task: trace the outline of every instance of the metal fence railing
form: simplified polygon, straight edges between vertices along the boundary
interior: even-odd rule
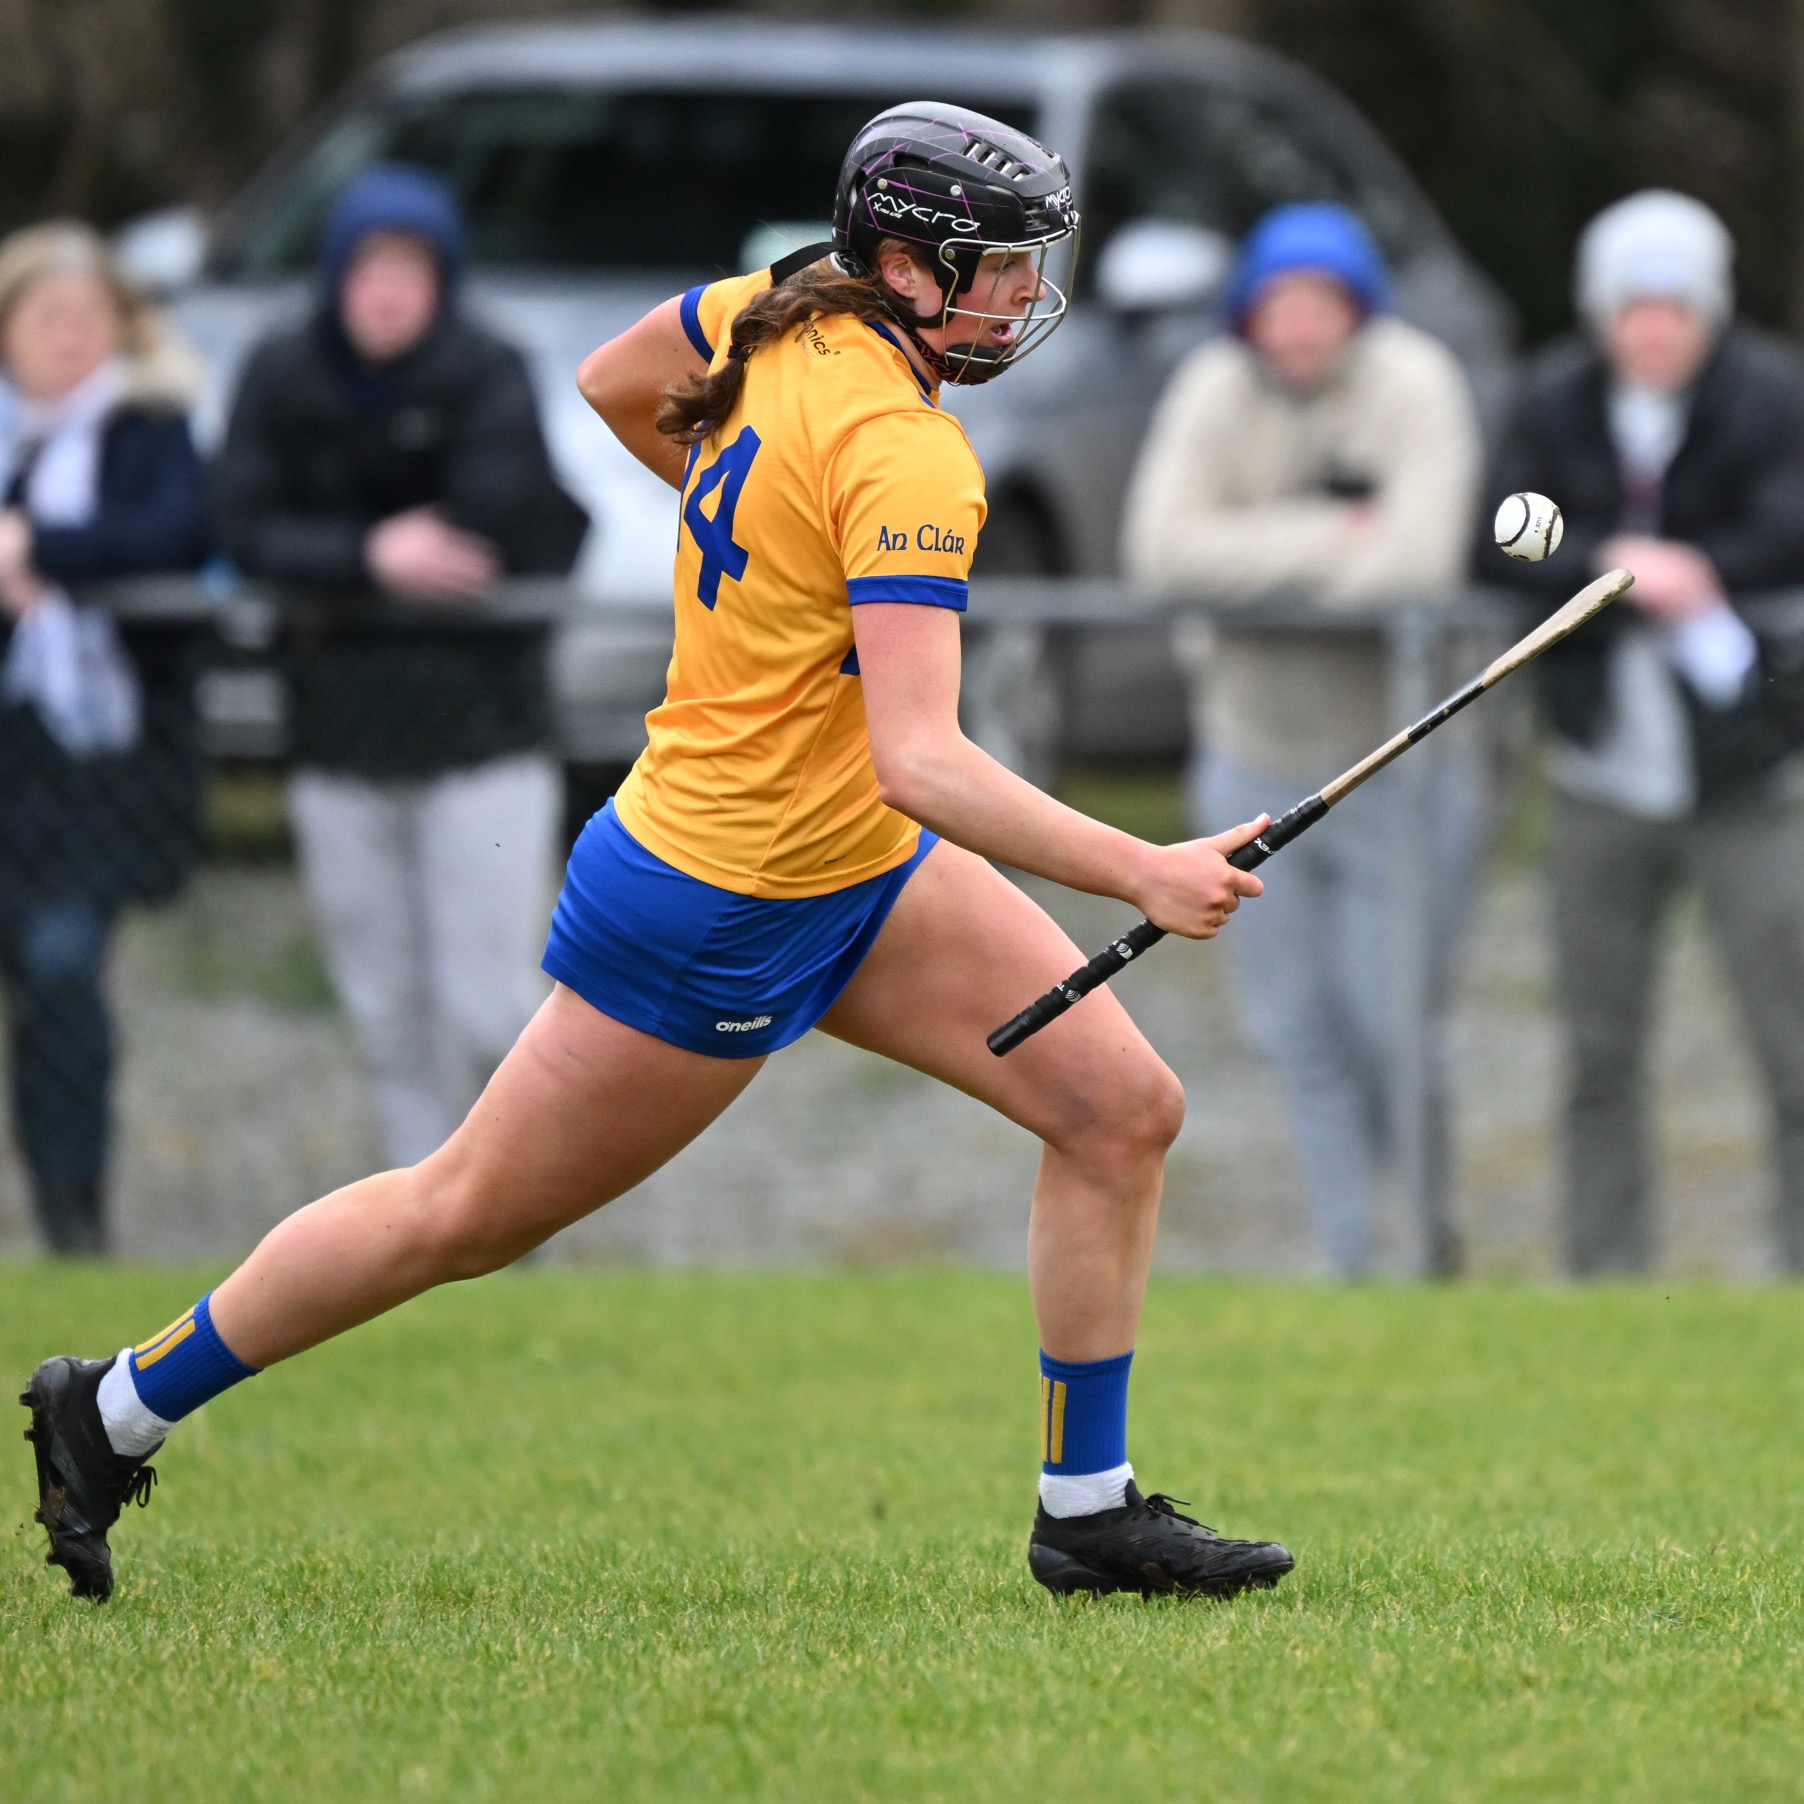
[[[1249,604],[1222,604],[1204,592],[1190,597],[1157,596],[1111,579],[980,579],[972,584],[965,678],[967,720],[977,737],[1018,768],[1053,767],[1065,736],[1071,662],[1081,667],[1085,646],[1113,630],[1158,628],[1190,615],[1232,620],[1238,630],[1281,632],[1299,630],[1378,634],[1389,644],[1398,707],[1432,687],[1435,664],[1448,635],[1512,631],[1523,618],[1520,597],[1498,589],[1468,588],[1443,603],[1323,608],[1302,594]],[[576,762],[629,762],[644,745],[643,714],[660,699],[672,638],[668,593],[596,598],[557,578],[510,581],[490,602],[466,610],[394,609],[379,616],[386,625],[436,627],[455,616],[475,630],[539,621],[552,626],[551,676],[556,749]],[[198,698],[205,743],[216,756],[280,757],[284,751],[281,682],[276,656],[283,610],[275,592],[261,585],[173,575],[96,586],[85,594],[127,623],[196,632],[206,645]],[[1804,669],[1804,589],[1750,597],[1742,604],[1757,629]],[[1050,655],[1062,643],[1065,660]]]

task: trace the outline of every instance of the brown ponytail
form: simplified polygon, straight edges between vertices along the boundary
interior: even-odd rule
[[[825,258],[755,296],[733,320],[726,360],[717,370],[681,380],[666,390],[656,420],[659,431],[688,447],[707,440],[714,423],[725,419],[740,395],[747,360],[755,350],[821,316],[846,315],[869,321],[894,317],[875,283],[882,278],[864,279],[842,274]]]

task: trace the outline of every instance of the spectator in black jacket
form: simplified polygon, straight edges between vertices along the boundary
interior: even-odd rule
[[[78,223],[53,223],[18,232],[0,245],[0,885],[0,958],[9,1002],[12,1108],[43,1235],[57,1253],[102,1252],[112,1038],[103,980],[107,943],[121,903],[173,894],[198,850],[200,774],[185,637],[163,630],[122,628],[80,599],[80,585],[97,579],[196,567],[203,556],[203,479],[185,418],[198,390],[198,370],[144,303],[122,285],[98,236]]]
[[[334,981],[369,1063],[390,1159],[413,1165],[446,1139],[536,1006],[559,798],[557,770],[545,754],[544,629],[484,620],[481,604],[504,575],[568,571],[587,522],[552,474],[525,365],[516,351],[460,316],[455,301],[466,248],[456,206],[434,176],[384,165],[358,176],[338,197],[324,225],[322,303],[306,325],[271,338],[249,360],[215,472],[215,518],[224,546],[247,573],[280,581],[290,592],[294,831]]]
[[[1569,1038],[1566,1211],[1567,1254],[1575,1274],[1641,1270],[1649,1259],[1649,1154],[1643,1072],[1658,931],[1675,888],[1689,880],[1706,899],[1763,1073],[1776,1120],[1778,1249],[1787,1270],[1804,1270],[1804,772],[1779,708],[1767,656],[1735,604],[1745,592],[1804,582],[1804,368],[1790,347],[1733,321],[1732,240],[1712,212],[1682,195],[1652,190],[1613,206],[1590,225],[1580,246],[1576,291],[1587,334],[1549,349],[1532,370],[1501,453],[1497,491],[1544,491],[1565,510],[1565,545],[1549,563],[1485,569],[1535,593],[1543,612],[1596,570],[1627,565],[1638,579],[1625,601],[1541,661],[1543,692],[1554,732],[1552,853],[1560,1000]]]

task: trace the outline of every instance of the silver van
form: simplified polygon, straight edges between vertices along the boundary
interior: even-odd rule
[[[1344,99],[1286,60],[1227,39],[1194,32],[1055,35],[917,27],[811,26],[710,17],[660,23],[567,22],[486,27],[432,38],[387,60],[285,149],[214,222],[152,216],[121,235],[126,260],[174,292],[180,321],[208,359],[216,386],[202,428],[216,430],[240,360],[254,340],[307,305],[320,217],[336,188],[372,160],[401,159],[439,170],[465,206],[473,246],[470,305],[529,355],[558,465],[596,520],[577,577],[595,607],[563,634],[558,679],[575,756],[631,756],[640,713],[662,693],[673,513],[669,492],[622,451],[582,404],[571,376],[582,355],[660,300],[694,283],[758,266],[823,234],[841,153],[859,123],[897,100],[930,97],[963,103],[1023,127],[1061,150],[1072,168],[1084,222],[1075,301],[1065,327],[1005,381],[952,397],[987,471],[992,510],[978,554],[980,574],[1105,574],[1113,569],[1122,493],[1150,409],[1174,361],[1216,326],[1211,313],[1236,240],[1269,206],[1296,199],[1338,198],[1363,214],[1394,269],[1398,311],[1454,348],[1488,410],[1505,384],[1512,331],[1508,311],[1395,158]],[[1182,740],[1181,695],[1157,639],[1115,632],[1079,647],[1069,713],[1079,752],[1157,750]]]

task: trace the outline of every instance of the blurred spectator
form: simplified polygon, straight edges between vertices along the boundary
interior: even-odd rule
[[[1232,333],[1197,349],[1178,369],[1157,411],[1130,490],[1122,555],[1129,574],[1156,587],[1232,603],[1298,590],[1326,607],[1445,601],[1460,588],[1481,450],[1469,395],[1457,363],[1441,345],[1386,312],[1387,272],[1362,222],[1338,205],[1293,205],[1270,213],[1248,237],[1226,298]],[[1358,1274],[1371,1260],[1371,1193],[1387,1139],[1387,1080],[1394,1067],[1401,965],[1391,848],[1422,826],[1404,816],[1407,793],[1394,771],[1380,776],[1265,870],[1266,896],[1240,911],[1228,936],[1249,1028],[1285,1078],[1316,1224],[1336,1268]],[[1190,810],[1198,833],[1282,808],[1352,763],[1390,734],[1384,649],[1377,633],[1263,632],[1189,626],[1178,641],[1197,694]],[[1435,965],[1430,988],[1438,1023],[1475,835],[1475,780],[1468,761],[1443,755],[1432,773]],[[1430,1108],[1436,1168],[1446,1166],[1443,1058],[1436,1046]],[[1445,1224],[1430,1223],[1428,1261],[1438,1271],[1454,1262]]]
[[[536,1006],[558,810],[558,769],[541,749],[547,730],[543,629],[484,618],[482,603],[504,575],[569,571],[587,520],[553,477],[524,363],[517,352],[461,316],[455,303],[466,243],[454,202],[434,176],[385,165],[358,176],[337,198],[324,225],[322,302],[306,325],[268,340],[250,357],[215,472],[216,519],[226,549],[249,574],[279,580],[291,590],[292,822],[332,976],[370,1066],[389,1159],[417,1163],[447,1138]]]
[[[1566,520],[1563,550],[1544,565],[1486,563],[1550,606],[1598,570],[1627,565],[1638,579],[1626,600],[1541,662],[1542,691],[1554,731],[1552,848],[1559,998],[1569,1043],[1565,1228],[1569,1267],[1579,1276],[1644,1269],[1649,1257],[1649,1158],[1644,1066],[1658,930],[1677,889],[1689,880],[1707,903],[1771,1098],[1777,1128],[1779,1252],[1788,1271],[1804,1270],[1804,769],[1773,705],[1760,645],[1733,605],[1736,592],[1804,582],[1804,368],[1790,348],[1733,320],[1732,239],[1711,210],[1678,193],[1644,191],[1593,220],[1579,246],[1576,291],[1584,332],[1545,351],[1531,371],[1500,457],[1498,490],[1537,489],[1560,501]]]
[[[89,580],[198,566],[203,554],[203,481],[185,418],[198,393],[198,367],[170,340],[155,313],[117,278],[102,241],[84,225],[57,222],[17,232],[0,244],[0,735],[0,954],[9,1008],[12,1107],[42,1232],[57,1253],[105,1251],[104,1176],[108,1150],[112,1031],[103,986],[107,942],[122,902],[171,895],[186,874],[199,843],[199,766],[183,641],[166,633],[123,633],[104,612],[79,605],[69,590]]]

